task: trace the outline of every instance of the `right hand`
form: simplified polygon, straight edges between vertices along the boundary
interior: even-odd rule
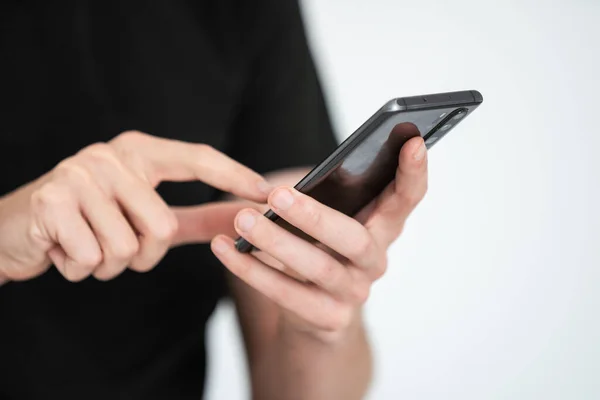
[[[189,181],[198,180],[247,200],[265,202],[270,187],[261,176],[207,145],[188,143],[154,137],[138,132],[124,132],[109,142],[90,145],[73,156],[62,161],[51,171],[37,180],[0,199],[0,281],[29,279],[42,274],[53,263],[63,276],[70,281],[79,281],[91,275],[100,280],[113,279],[126,268],[141,272],[151,270],[172,246],[185,243],[210,241],[216,234],[232,229],[234,216],[244,206],[239,203],[224,202],[184,208],[169,207],[154,189],[162,181]]]

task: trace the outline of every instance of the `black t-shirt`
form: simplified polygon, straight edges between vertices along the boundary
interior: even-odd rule
[[[322,160],[336,145],[306,40],[297,1],[287,0],[239,1],[227,0],[156,0],[152,1],[96,0],[46,1],[6,0],[0,8],[0,196],[37,177],[88,144],[108,140],[124,130],[135,129],[158,136],[209,144],[261,173],[288,167],[314,164]],[[216,304],[226,291],[224,270],[204,244],[173,249],[155,269],[145,275],[129,271],[106,283],[90,278],[78,284],[65,281],[54,268],[38,278],[25,282],[11,282],[0,287],[0,399],[201,399],[205,369],[205,325]],[[216,199],[220,193],[201,183],[162,184],[158,190],[170,205],[198,204]]]

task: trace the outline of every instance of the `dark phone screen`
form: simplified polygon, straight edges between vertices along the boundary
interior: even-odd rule
[[[400,149],[410,138],[419,136],[436,140],[425,140],[428,146],[447,133],[467,115],[471,107],[453,107],[427,110],[404,111],[385,115],[370,126],[361,142],[324,176],[306,187],[300,190],[322,203],[347,215],[353,217],[379,195],[394,180],[398,164]],[[293,233],[309,241],[314,240],[282,219],[277,218],[276,223]]]
[[[347,215],[354,216],[372,200],[376,197],[393,181],[398,165],[398,159],[401,147],[411,138],[419,135],[424,137],[441,123],[449,119],[443,126],[447,128],[441,134],[450,130],[466,113],[457,114],[454,110],[464,110],[464,108],[453,107],[445,109],[410,111],[396,113],[388,116],[378,124],[371,127],[370,132],[343,160],[321,179],[302,191],[320,202],[329,206]]]

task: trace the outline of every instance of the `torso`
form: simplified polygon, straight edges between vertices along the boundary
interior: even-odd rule
[[[233,119],[239,110],[241,93],[249,65],[241,31],[222,29],[222,25],[235,23],[235,5],[224,1],[201,2],[163,1],[101,1],[42,2],[10,1],[0,16],[0,89],[0,196],[50,170],[58,161],[95,142],[107,140],[125,130],[135,129],[159,136],[209,144],[227,153]],[[0,378],[0,398],[44,398],[79,399],[134,398],[200,399],[205,365],[204,337],[205,323],[225,290],[223,271],[206,246],[189,246],[171,251],[158,267],[145,275],[127,271],[117,279],[104,283],[91,278],[77,285],[66,281],[53,269],[29,282],[7,284],[0,289]],[[197,204],[213,200],[218,193],[199,183],[161,185],[159,191],[169,204]]]

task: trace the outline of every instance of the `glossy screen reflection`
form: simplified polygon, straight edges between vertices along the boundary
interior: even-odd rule
[[[306,187],[302,191],[320,202],[345,214],[353,217],[382,192],[393,181],[398,165],[398,159],[401,148],[409,139],[419,135],[426,136],[443,121],[447,119],[458,108],[454,107],[449,109],[424,110],[404,112],[384,116],[370,131],[362,141],[328,174],[318,181],[311,187]],[[283,219],[278,219],[277,224],[306,239],[311,240],[305,234],[288,224]],[[361,215],[363,220],[368,215]]]
[[[402,145],[411,138],[419,135],[424,136],[456,109],[456,108],[396,113],[383,121],[355,148],[348,155],[332,172],[314,186],[306,191],[307,194],[323,203],[348,215],[353,216],[384,190],[387,185],[393,181],[398,164],[398,158]]]

